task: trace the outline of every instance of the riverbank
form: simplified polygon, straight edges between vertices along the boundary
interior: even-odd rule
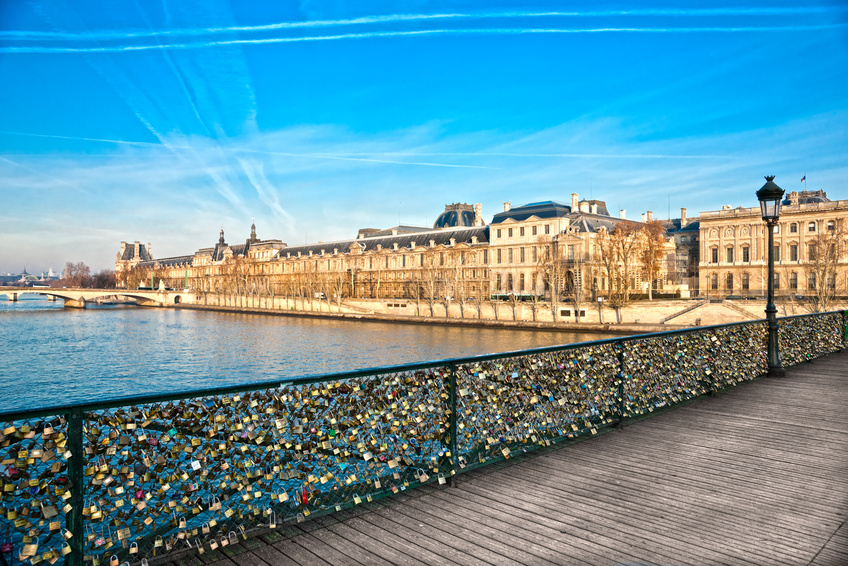
[[[617,324],[548,322],[538,321],[475,319],[465,318],[421,317],[372,313],[358,313],[306,311],[292,310],[286,311],[261,308],[201,305],[193,304],[180,304],[173,307],[184,310],[202,310],[216,312],[256,314],[289,317],[301,317],[321,319],[368,321],[387,323],[452,326],[514,329],[559,332],[592,332],[627,335],[675,330],[686,326],[630,323]]]
[[[638,301],[621,310],[622,323],[616,323],[614,310],[595,303],[579,310],[569,303],[561,304],[555,321],[548,304],[523,303],[513,305],[506,303],[488,303],[478,310],[477,305],[460,305],[455,301],[447,308],[441,303],[435,305],[431,317],[429,304],[395,299],[345,299],[339,304],[325,300],[295,301],[278,298],[271,300],[231,297],[207,297],[207,304],[178,304],[174,308],[341,320],[368,321],[408,324],[517,329],[558,332],[591,332],[628,335],[677,330],[697,326],[705,326],[765,319],[765,300],[734,300],[706,299]],[[778,298],[777,303],[778,317],[811,313],[809,302]],[[843,309],[847,306],[840,302],[833,309]]]

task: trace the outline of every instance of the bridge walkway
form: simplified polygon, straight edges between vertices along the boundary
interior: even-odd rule
[[[427,486],[330,516],[279,529],[237,545],[191,558],[189,562],[222,566],[334,565],[499,564],[697,564],[838,566],[848,563],[848,350],[790,369],[785,378],[760,380],[572,445],[553,447],[459,476],[459,487]]]

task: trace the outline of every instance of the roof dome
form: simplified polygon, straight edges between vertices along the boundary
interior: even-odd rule
[[[475,214],[472,206],[465,204],[453,204],[451,205],[446,205],[445,210],[436,220],[433,226],[434,229],[438,229],[454,227],[470,227],[474,226]]]

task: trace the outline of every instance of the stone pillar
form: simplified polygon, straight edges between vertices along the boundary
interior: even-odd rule
[[[86,309],[86,301],[83,297],[79,297],[81,298],[77,300],[66,298],[64,300],[64,308],[69,308]]]

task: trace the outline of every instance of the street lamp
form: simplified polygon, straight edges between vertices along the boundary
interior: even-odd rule
[[[774,176],[765,176],[767,182],[756,193],[760,204],[763,221],[767,223],[768,239],[768,264],[767,305],[765,310],[768,328],[768,352],[767,357],[768,375],[772,377],[780,377],[786,375],[781,362],[778,347],[778,326],[776,320],[777,310],[774,303],[774,230],[779,217],[781,201],[785,191],[773,182]]]

